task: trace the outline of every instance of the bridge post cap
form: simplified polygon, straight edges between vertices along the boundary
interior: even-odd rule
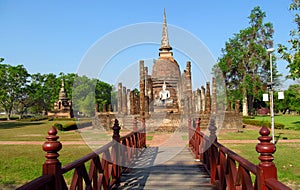
[[[211,117],[210,122],[208,127],[210,132],[210,141],[215,142],[217,141],[217,138],[216,133],[217,129],[215,121],[215,118],[213,117]]]
[[[215,120],[216,119],[212,118],[210,120],[209,126],[209,130],[211,134],[215,134],[217,129],[216,125]]]
[[[276,151],[276,146],[272,143],[271,142],[272,138],[270,135],[269,137],[270,131],[267,127],[263,126],[260,130],[259,132],[261,136],[257,138],[260,142],[256,145],[256,151],[260,154],[258,158],[261,161],[259,165],[265,167],[269,167],[274,166],[276,165],[272,162],[274,159],[274,158],[272,154]]]
[[[113,132],[113,139],[117,141],[121,140],[120,139],[120,132],[121,126],[120,128],[119,123],[117,119],[115,119],[113,127],[112,126]]]
[[[48,132],[48,136],[46,137],[47,141],[42,145],[43,152],[44,150],[46,153],[45,157],[47,158],[46,163],[53,163],[58,162],[57,157],[58,159],[59,155],[60,154],[56,153],[62,149],[62,144],[58,141],[59,136],[55,135],[57,134],[57,132],[56,128],[52,126],[49,130]]]

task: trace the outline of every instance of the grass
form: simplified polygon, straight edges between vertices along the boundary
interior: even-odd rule
[[[255,140],[260,136],[259,133],[260,127],[249,129],[247,127],[241,131],[243,131],[244,132],[239,132],[236,130],[232,130],[227,132],[223,132],[221,130],[217,138],[220,140]],[[300,131],[283,129],[275,129],[275,138],[279,138],[279,140],[283,140],[281,139],[286,138],[290,140],[296,139],[300,139]]]
[[[274,118],[275,123],[281,123],[285,125],[285,129],[287,129],[300,130],[300,116],[298,115],[276,115]],[[271,121],[270,116],[257,116],[256,115],[255,120],[262,121]]]
[[[47,136],[47,133],[51,126],[58,122],[63,124],[71,121],[49,121],[43,120],[45,121],[25,122],[20,121],[0,122],[0,133],[1,141],[45,141],[45,137]],[[82,140],[82,138],[81,134],[76,131],[69,131],[63,132],[59,131],[60,141],[71,141]],[[80,120],[79,123],[81,122]]]
[[[40,145],[0,145],[0,189],[6,189],[2,187],[12,184],[23,184],[41,175],[42,169],[42,165],[45,160],[44,153]],[[44,142],[50,126],[57,122],[62,123],[70,121],[44,121],[31,122],[19,121],[0,122],[0,135],[1,141],[33,141]],[[277,166],[279,179],[286,183],[293,183],[300,184],[300,156],[299,151],[300,143],[281,143],[284,141],[278,141],[276,154],[274,154],[276,166]],[[60,142],[67,141],[71,141],[94,140],[98,139],[111,140],[111,134],[105,134],[102,132],[97,132],[90,130],[86,130],[84,134],[74,131],[58,132]],[[77,159],[92,151],[87,145],[63,145],[63,149],[59,152],[60,156],[59,159],[64,165]],[[218,136],[219,139],[240,140],[250,140],[257,139],[260,127],[254,127],[250,128],[246,127],[242,133],[238,133],[234,130],[225,132],[221,132]],[[248,144],[223,144],[255,164],[259,162],[257,153],[255,150],[256,143]],[[288,116],[287,118],[276,116],[275,121],[282,122],[291,129],[297,129],[298,123],[300,117]],[[284,130],[275,130],[275,134],[280,136],[280,138],[285,137],[289,139],[300,139],[300,130]],[[147,140],[152,141],[155,133],[147,133]],[[74,173],[70,172],[64,176],[69,180]],[[255,119],[269,119],[266,117],[258,117]],[[182,136],[184,140],[188,136]],[[283,120],[287,120],[286,124]]]
[[[43,152],[41,145],[1,145],[0,154],[0,185],[0,190],[2,186],[6,186],[12,184],[16,185],[23,184],[34,179],[38,177],[42,174],[42,165],[45,160],[45,152]],[[64,165],[70,162],[74,161],[82,156],[86,155],[88,153],[92,150],[86,145],[76,145],[76,147],[70,145],[64,145],[62,150],[59,152],[60,154],[59,160],[61,161],[62,165]],[[67,179],[71,177],[72,173],[67,175]]]
[[[278,179],[283,182],[287,184],[291,184],[300,185],[300,161],[299,163],[300,156],[299,151],[300,153],[300,143],[281,143],[279,142],[276,146],[276,151],[273,156],[274,156],[274,163],[276,164],[278,175]],[[255,164],[258,164],[259,162],[258,158],[258,154],[255,149],[256,143],[240,144],[225,144],[224,142],[224,145],[238,154]]]

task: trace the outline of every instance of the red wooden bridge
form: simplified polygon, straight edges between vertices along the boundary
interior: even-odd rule
[[[205,135],[200,129],[200,120],[197,119],[195,129],[191,124],[191,119],[188,123],[189,144],[188,147],[146,147],[146,128],[145,121],[143,118],[140,130],[138,129],[136,121],[132,132],[123,137],[119,135],[120,127],[116,119],[113,128],[113,140],[91,153],[63,167],[58,159],[59,156],[58,151],[62,148],[62,144],[58,140],[57,131],[53,126],[48,132],[47,140],[43,145],[43,149],[46,153],[46,159],[43,165],[43,175],[18,188],[20,190],[33,190],[37,189],[54,190],[69,189],[74,190],[91,189],[95,190],[102,189],[231,189],[244,189],[263,190],[272,189],[285,190],[290,188],[277,180],[277,172],[272,155],[276,149],[275,145],[271,143],[270,131],[266,127],[262,127],[259,132],[261,136],[257,139],[260,141],[256,146],[256,150],[259,154],[260,163],[256,165],[238,155],[221,144],[217,141],[215,121],[212,118],[208,127],[211,134]],[[73,176],[70,184],[65,183],[64,174],[68,172],[73,172]],[[169,159],[162,161],[165,157],[169,157]]]

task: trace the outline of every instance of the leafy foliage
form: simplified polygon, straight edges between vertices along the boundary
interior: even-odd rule
[[[54,102],[58,100],[58,97],[63,79],[65,88],[67,93],[67,97],[73,101],[73,109],[83,112],[88,116],[94,115],[95,102],[102,105],[111,103],[112,86],[97,79],[91,79],[85,76],[79,76],[76,74],[72,73],[65,75],[61,73],[57,76],[51,73],[47,74],[42,74],[38,73],[30,75],[22,65],[14,66],[6,64],[0,64],[0,108],[4,110],[7,114],[7,118],[10,119],[13,110],[17,112],[21,118],[24,113],[29,112],[35,114],[45,114],[53,109]],[[1,57],[0,62],[4,60]]]
[[[300,78],[300,17],[299,13],[300,7],[300,0],[292,0],[292,2],[289,9],[294,12],[295,12],[294,16],[294,20],[293,20],[296,25],[296,28],[290,31],[290,35],[291,39],[288,41],[290,45],[289,49],[287,46],[280,44],[279,45],[278,49],[278,53],[280,53],[282,58],[288,62],[287,69],[288,67],[290,74],[286,77],[294,80]]]
[[[292,111],[298,112],[299,115],[300,113],[300,85],[298,84],[293,85],[289,86],[288,90],[285,90],[284,93],[284,98],[283,100],[279,100],[276,98],[274,98],[275,108],[277,112],[280,111],[284,114]]]
[[[9,120],[13,109],[16,104],[20,101],[27,99],[28,94],[27,87],[28,83],[27,85],[29,75],[26,69],[21,65],[13,66],[6,64],[0,64],[0,104],[3,108],[7,114],[7,119]]]
[[[219,59],[217,64],[214,68],[219,68],[225,81],[228,102],[235,102],[235,100],[243,100],[246,106],[246,115],[248,115],[248,109],[252,111],[254,107],[254,105],[259,107],[261,97],[267,86],[267,81],[269,81],[270,66],[269,61],[269,57],[266,49],[272,47],[273,43],[272,39],[274,30],[272,23],[264,23],[264,19],[266,15],[259,7],[255,7],[251,12],[250,16],[248,17],[250,26],[236,34],[226,42],[225,46],[222,50],[223,55]],[[278,77],[275,65],[273,65],[274,78]]]

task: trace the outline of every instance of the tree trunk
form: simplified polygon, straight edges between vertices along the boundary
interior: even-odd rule
[[[11,115],[10,113],[7,113],[7,119],[9,122]]]
[[[243,93],[243,116],[248,116],[249,115],[248,112],[248,104],[247,91],[245,87],[244,86]]]

